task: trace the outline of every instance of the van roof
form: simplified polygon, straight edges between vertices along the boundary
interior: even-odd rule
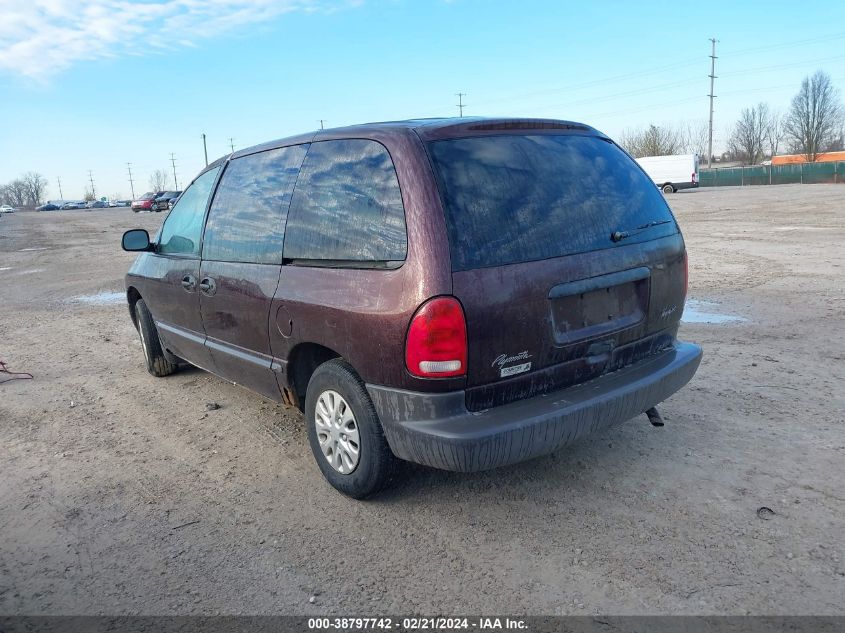
[[[484,135],[494,131],[504,133],[529,130],[541,132],[546,131],[584,133],[591,135],[604,136],[600,131],[581,123],[563,120],[534,118],[453,117],[451,118],[422,118],[392,121],[374,122],[334,128],[328,128],[271,141],[234,152],[230,157],[236,157],[278,147],[321,140],[349,138],[365,138],[416,133],[422,139],[426,141],[460,136]]]

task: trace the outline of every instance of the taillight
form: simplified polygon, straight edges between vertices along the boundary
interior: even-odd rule
[[[695,185],[697,180],[696,174],[694,171],[691,175],[691,181],[693,185]]]
[[[423,304],[412,318],[407,337],[405,358],[408,371],[413,375],[428,378],[462,376],[466,374],[467,356],[467,341],[465,317],[461,304],[453,297],[436,297]]]

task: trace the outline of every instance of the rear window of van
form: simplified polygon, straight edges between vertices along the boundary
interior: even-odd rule
[[[614,144],[599,137],[567,134],[563,135],[501,135],[432,141],[428,146],[445,210],[453,270],[464,270],[546,259],[644,241],[675,234],[677,227],[663,196],[636,163]],[[614,242],[610,235],[618,230],[630,233],[624,240]]]

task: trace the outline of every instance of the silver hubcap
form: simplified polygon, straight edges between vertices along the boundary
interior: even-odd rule
[[[351,408],[340,394],[332,390],[327,390],[320,395],[317,401],[315,409],[315,422],[317,437],[322,453],[333,469],[342,474],[348,474],[355,470],[359,462],[360,450],[359,431]]]

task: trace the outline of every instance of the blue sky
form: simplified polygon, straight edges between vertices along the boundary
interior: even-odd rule
[[[99,195],[130,194],[125,162],[131,162],[138,195],[147,189],[151,171],[170,168],[170,153],[175,153],[180,188],[204,165],[201,133],[207,133],[209,160],[228,152],[230,136],[237,148],[317,128],[323,118],[327,127],[408,117],[457,115],[457,92],[467,93],[465,115],[536,116],[580,120],[617,137],[623,129],[657,123],[685,124],[707,121],[710,36],[717,37],[715,143],[721,149],[740,110],[762,100],[784,111],[804,76],[822,68],[840,89],[845,91],[845,3],[829,2],[571,2],[451,0],[410,1],[386,0],[165,0],[138,2],[119,0],[0,0],[0,184],[33,169],[49,179],[48,197],[58,198],[57,176],[66,199],[81,198],[91,169]]]

